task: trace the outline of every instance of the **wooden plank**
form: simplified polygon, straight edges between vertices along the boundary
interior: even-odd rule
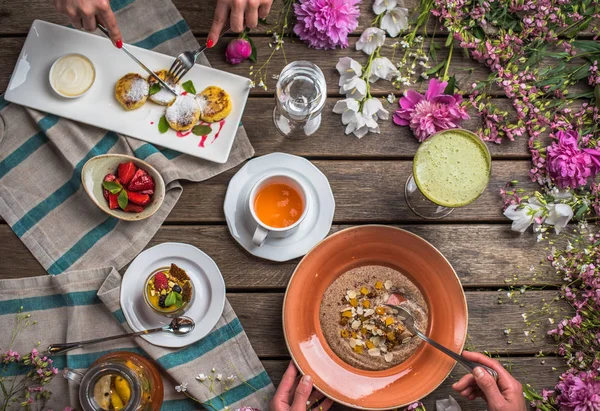
[[[537,243],[533,235],[520,235],[511,231],[506,225],[410,225],[401,227],[428,240],[445,255],[457,272],[464,286],[468,288],[498,288],[507,286],[506,280],[516,275],[519,279],[509,284],[515,286],[526,285],[561,284],[561,279],[556,276],[547,264],[539,265],[540,260],[546,255],[545,243]],[[253,257],[238,245],[230,235],[226,226],[162,226],[146,248],[165,242],[183,242],[195,245],[213,258],[224,276],[228,289],[240,290],[263,289],[283,290],[300,259],[282,263],[276,263]],[[6,225],[0,225],[0,255],[12,258],[0,258],[0,278],[4,279],[47,274],[22,243]],[[349,226],[333,226],[333,232]],[[480,246],[485,238],[485,247]]]
[[[355,223],[380,222],[400,224],[404,222],[423,220],[411,211],[404,200],[404,185],[412,169],[412,161],[322,161],[313,162],[329,179],[336,202],[336,207],[334,221],[342,223]],[[223,222],[224,218],[222,206],[227,185],[237,169],[233,169],[199,184],[185,183],[183,193],[177,205],[168,218],[169,222],[190,223],[199,221],[206,222]],[[508,222],[502,214],[502,203],[498,192],[509,181],[515,179],[526,180],[530,166],[529,161],[494,161],[490,184],[481,197],[469,205],[456,210],[443,221],[463,221]],[[526,181],[522,186],[527,189],[536,189],[536,184]]]
[[[550,353],[556,350],[556,344],[545,334],[552,326],[547,319],[548,316],[540,316],[540,326],[535,330],[536,340],[532,342],[526,339],[524,332],[532,330],[523,322],[522,313],[540,309],[544,300],[550,302],[556,295],[557,291],[529,291],[520,296],[520,302],[526,306],[506,302],[506,296],[503,304],[498,304],[498,297],[505,296],[505,292],[487,291],[466,291],[469,313],[468,346],[471,350],[482,351],[486,350],[495,355],[533,355],[542,350]],[[242,324],[255,350],[259,356],[275,357],[288,355],[283,335],[281,313],[284,293],[230,293],[228,297]],[[504,336],[503,329],[511,329],[509,337]],[[567,310],[564,303],[556,303],[557,307]]]
[[[544,388],[549,389],[553,387],[558,381],[558,377],[566,368],[562,359],[555,357],[538,358],[532,357],[499,357],[498,360],[510,370],[513,376],[523,384],[530,383],[534,389],[540,390]],[[435,410],[435,401],[446,398],[450,395],[456,399],[463,411],[480,411],[487,408],[484,401],[480,399],[474,401],[470,401],[463,399],[452,390],[451,386],[463,376],[466,372],[460,366],[456,366],[449,378],[445,381],[431,394],[422,400],[427,410]],[[263,365],[276,386],[278,386],[282,376],[288,365],[289,360],[262,360]],[[337,404],[336,403],[330,410],[338,410],[351,409]],[[557,370],[552,370],[553,366]]]

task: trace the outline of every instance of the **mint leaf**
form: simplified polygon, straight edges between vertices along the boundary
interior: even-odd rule
[[[161,87],[159,83],[156,83],[152,85],[149,90],[149,95],[153,95],[157,93],[161,90]]]
[[[196,90],[192,81],[193,80],[188,80],[181,85],[183,89],[189,93],[196,94]]]
[[[125,209],[127,207],[128,203],[128,196],[126,191],[125,190],[121,190],[118,197],[118,202],[119,206],[121,209]]]
[[[177,300],[176,296],[174,295],[178,293],[172,292],[169,293],[166,298],[165,301],[164,305],[167,307],[175,304]]]
[[[257,49],[253,41],[250,37],[246,36],[246,40],[250,43],[251,47],[251,53],[249,57],[249,58],[254,64],[257,60]]]
[[[181,294],[176,292],[174,292],[174,293],[176,297],[176,303],[177,308],[179,308],[183,306],[183,298]]]
[[[210,126],[206,125],[196,125],[192,130],[192,131],[195,135],[202,136],[208,135],[212,132],[212,128]]]
[[[118,182],[114,181],[103,181],[102,186],[112,194],[116,194],[120,192],[123,188]]]
[[[158,125],[158,129],[161,134],[163,134],[167,132],[169,128],[169,126],[168,121],[167,121],[165,116],[163,115],[160,119]]]

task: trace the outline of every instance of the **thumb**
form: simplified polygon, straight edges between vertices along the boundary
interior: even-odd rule
[[[291,408],[291,411],[305,411],[306,409],[307,402],[312,391],[312,385],[313,387],[312,378],[310,375],[304,375],[300,381],[297,386]]]
[[[477,384],[485,396],[487,400],[488,404],[493,404],[498,405],[506,402],[498,387],[496,382],[492,376],[486,371],[480,367],[476,367],[473,371],[473,376],[474,374],[476,384]]]

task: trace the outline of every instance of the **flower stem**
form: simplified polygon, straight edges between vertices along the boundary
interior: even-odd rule
[[[451,43],[450,41],[448,56],[446,60],[446,63],[443,76],[441,80],[446,81],[448,80],[448,71],[452,57],[454,45],[454,39],[452,39]]]

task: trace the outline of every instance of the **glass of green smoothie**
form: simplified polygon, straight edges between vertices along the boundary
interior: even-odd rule
[[[422,143],[415,155],[413,162],[413,172],[409,177],[405,186],[405,197],[408,205],[414,213],[426,219],[439,219],[448,216],[455,208],[464,206],[476,200],[487,187],[491,173],[491,156],[484,142],[476,135],[468,130],[460,129],[450,129],[438,132]]]

